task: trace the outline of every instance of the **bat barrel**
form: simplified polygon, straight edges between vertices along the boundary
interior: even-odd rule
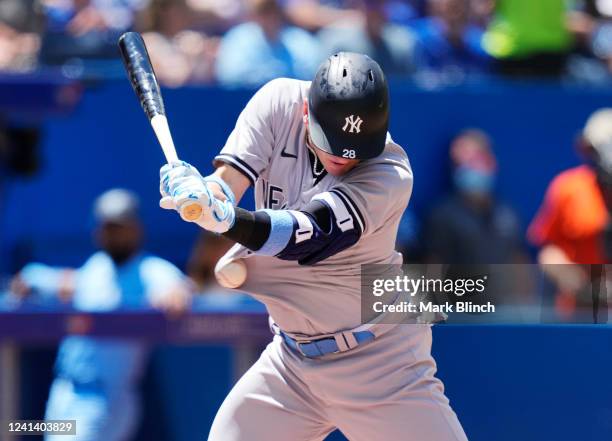
[[[150,120],[156,115],[165,115],[165,111],[160,89],[144,42],[140,34],[133,32],[127,32],[122,35],[119,40],[119,47],[121,54],[129,79],[142,107]]]

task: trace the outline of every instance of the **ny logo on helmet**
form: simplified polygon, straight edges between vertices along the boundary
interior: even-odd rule
[[[349,133],[353,133],[355,131],[356,133],[360,133],[360,127],[363,122],[363,121],[358,115],[355,119],[354,115],[350,115],[345,118],[345,124],[342,129],[342,130],[346,132],[348,127]]]

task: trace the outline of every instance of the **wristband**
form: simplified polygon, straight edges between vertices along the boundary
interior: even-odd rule
[[[214,182],[218,184],[221,188],[224,194],[231,203],[233,205],[235,205],[235,198],[234,194],[231,189],[224,180],[215,175],[211,175],[203,178],[204,182]]]

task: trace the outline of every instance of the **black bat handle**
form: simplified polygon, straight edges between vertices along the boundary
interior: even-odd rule
[[[143,108],[149,119],[153,118],[156,114],[165,115],[165,111],[160,89],[143,39],[139,33],[133,32],[125,32],[119,39],[118,43],[122,58],[132,86]]]

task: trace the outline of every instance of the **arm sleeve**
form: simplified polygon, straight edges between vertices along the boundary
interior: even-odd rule
[[[283,83],[284,79],[277,79],[268,83],[255,93],[241,113],[234,128],[221,151],[214,159],[215,166],[219,163],[226,163],[232,166],[242,173],[254,185],[260,174],[267,168],[274,148],[279,109],[281,105],[279,98],[281,94],[279,90]]]
[[[313,265],[348,248],[357,242],[361,234],[358,224],[348,211],[339,197],[332,193],[324,193],[316,196],[302,211],[290,210],[262,210],[251,212],[237,208],[237,222],[225,235],[252,250],[256,254],[274,256],[284,260],[295,260],[302,265]]]
[[[69,270],[68,268],[58,268],[39,263],[29,263],[21,270],[19,275],[28,286],[35,292],[42,297],[49,298],[55,297],[60,290],[63,278]]]
[[[300,265],[313,265],[345,250],[358,242],[361,235],[361,231],[356,221],[346,208],[338,196],[328,192],[315,196],[304,210],[299,212],[289,211],[293,218],[293,233],[276,256],[284,260],[297,260]]]

